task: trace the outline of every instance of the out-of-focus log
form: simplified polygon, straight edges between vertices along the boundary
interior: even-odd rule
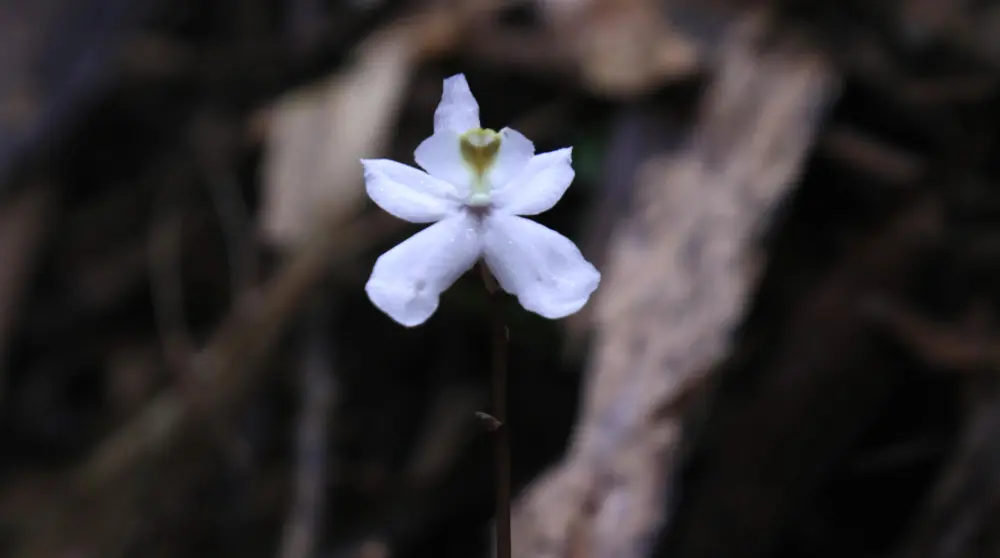
[[[681,425],[676,406],[723,356],[757,276],[751,253],[758,227],[797,178],[825,111],[836,92],[836,77],[823,58],[805,45],[781,40],[763,48],[756,40],[759,20],[733,28],[720,54],[720,65],[709,87],[693,136],[681,150],[654,159],[639,174],[635,208],[615,233],[598,304],[596,351],[588,374],[584,407],[571,448],[563,462],[529,489],[515,509],[514,555],[526,557],[555,556],[646,557],[671,500],[672,482],[678,461]]]

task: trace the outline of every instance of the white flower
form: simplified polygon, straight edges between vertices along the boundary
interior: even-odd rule
[[[412,223],[435,223],[382,255],[377,261],[365,289],[375,306],[402,325],[410,327],[424,323],[437,309],[440,295],[482,257],[503,290],[516,296],[525,309],[551,319],[563,318],[580,310],[600,283],[600,273],[584,259],[573,242],[551,229],[519,216],[540,214],[554,206],[572,182],[571,147],[535,156],[533,143],[515,130],[504,128],[498,132],[480,128],[479,108],[463,74],[445,79],[442,99],[434,114],[434,133],[417,147],[414,158],[423,171],[388,159],[363,160],[367,193],[383,210]]]

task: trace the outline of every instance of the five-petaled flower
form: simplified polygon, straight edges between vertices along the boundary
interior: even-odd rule
[[[367,193],[376,204],[394,216],[415,223],[435,223],[380,256],[365,288],[376,307],[404,326],[419,326],[437,310],[440,295],[481,258],[505,291],[516,296],[524,308],[550,319],[562,318],[580,310],[600,283],[600,274],[581,254],[573,242],[555,231],[520,216],[539,214],[553,207],[572,183],[571,147],[536,155],[531,141],[515,130],[504,128],[498,132],[480,128],[479,107],[463,74],[445,79],[442,98],[434,116],[434,133],[416,148],[415,161],[424,171],[387,159],[363,160]]]

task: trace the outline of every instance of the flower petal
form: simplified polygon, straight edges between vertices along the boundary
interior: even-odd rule
[[[574,313],[584,306],[600,282],[600,273],[585,259],[572,241],[549,228],[524,218],[495,211],[486,219],[483,239],[485,260],[501,287],[509,293],[516,295],[524,308],[550,319],[558,319]]]
[[[565,148],[556,151],[534,155],[520,173],[492,196],[495,206],[515,215],[535,215],[551,209],[561,198],[574,179],[575,172],[572,166],[572,148]]]
[[[472,94],[464,74],[458,74],[444,79],[442,98],[435,112],[434,119],[434,132],[450,131],[459,134],[480,126],[478,103]]]
[[[362,160],[365,172],[366,189],[370,198],[385,211],[399,218],[416,223],[421,223],[438,221],[458,211],[461,205],[456,188],[448,183],[433,177],[415,168],[387,159]]]
[[[414,155],[416,163],[434,177],[454,185],[459,195],[463,196],[468,192],[473,176],[472,171],[462,158],[459,135],[446,129],[435,133],[423,141],[416,149]]]
[[[463,213],[439,222],[421,231],[379,257],[365,288],[368,295],[373,304],[394,320],[407,327],[412,327],[423,323],[437,310],[441,293],[449,287],[478,260],[481,254],[481,239],[477,220],[467,214]]]
[[[519,132],[510,128],[500,129],[501,143],[495,161],[489,172],[489,182],[493,187],[495,191],[501,189],[522,172],[528,164],[534,154],[535,149],[533,144],[529,139]]]

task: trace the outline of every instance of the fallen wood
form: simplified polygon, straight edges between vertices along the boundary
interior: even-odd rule
[[[836,91],[836,77],[821,56],[795,41],[766,48],[756,42],[759,20],[734,29],[720,55],[719,68],[711,82],[691,141],[680,151],[651,161],[641,174],[631,218],[623,221],[614,237],[598,307],[596,349],[586,382],[585,403],[572,446],[564,460],[525,493],[515,513],[515,556],[646,557],[671,505],[683,426],[673,403],[690,392],[726,354],[730,339],[757,278],[752,253],[757,234],[779,200],[793,186],[827,108]]]

